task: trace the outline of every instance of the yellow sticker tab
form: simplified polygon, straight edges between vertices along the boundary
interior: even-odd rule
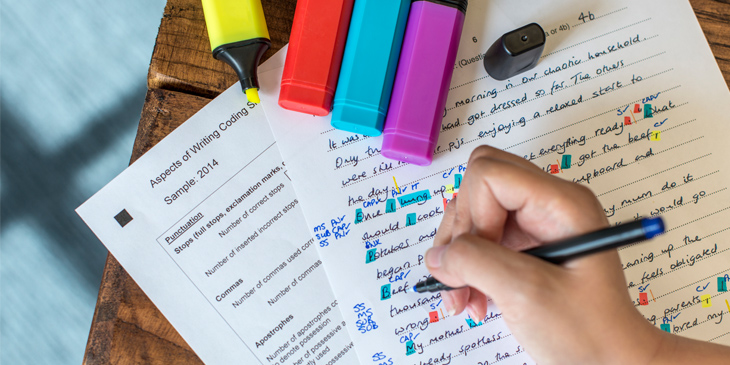
[[[454,186],[450,184],[451,185],[446,185],[446,189],[445,193],[448,193],[453,194],[454,192]]]
[[[710,294],[706,294],[701,296],[702,307],[704,308],[711,307],[711,296]]]
[[[660,141],[661,139],[661,131],[652,131],[650,137],[650,141]]]

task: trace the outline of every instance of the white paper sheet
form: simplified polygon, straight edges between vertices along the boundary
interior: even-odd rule
[[[470,150],[483,143],[523,156],[549,172],[551,163],[559,165],[570,155],[570,163],[556,170],[559,176],[586,185],[597,194],[613,224],[662,213],[669,231],[654,241],[621,249],[630,294],[639,310],[657,327],[666,321],[673,333],[730,345],[727,292],[718,291],[718,277],[727,278],[730,271],[730,204],[727,136],[730,95],[699,26],[687,1],[576,1],[494,0],[470,2],[434,162],[430,167],[412,166],[380,157],[381,137],[371,138],[331,129],[328,119],[287,112],[276,105],[281,69],[262,75],[262,100],[312,233],[316,234],[318,248],[362,363],[430,364],[533,363],[504,324],[493,304],[483,325],[470,328],[466,314],[447,319],[438,295],[410,295],[404,292],[428,274],[422,256],[431,243],[443,211],[443,200],[452,198],[446,190],[465,169]],[[543,58],[534,70],[502,82],[487,77],[482,65],[483,52],[502,34],[533,21],[542,25],[548,36]],[[388,201],[417,192],[431,199],[404,206],[399,201],[395,213],[385,213]],[[650,103],[654,117],[644,119],[643,112],[633,113],[635,103],[643,110]],[[383,285],[390,285],[390,299],[382,300]],[[375,249],[377,260],[366,264],[368,251]],[[703,308],[702,295],[711,295],[711,307]],[[639,305],[640,292],[647,294],[648,305]],[[415,225],[406,227],[409,214],[416,214]],[[429,312],[435,312],[439,322],[429,323]],[[660,131],[659,140],[650,140],[654,131]],[[359,210],[364,221],[354,223]],[[407,345],[416,352],[407,356]]]
[[[356,356],[336,300],[330,289],[311,234],[306,226],[295,194],[261,107],[248,102],[236,83],[187,121],[81,206],[78,213],[206,364],[350,364],[356,362]],[[133,219],[123,226],[114,217],[124,210]],[[281,52],[263,68],[281,66],[284,58]]]

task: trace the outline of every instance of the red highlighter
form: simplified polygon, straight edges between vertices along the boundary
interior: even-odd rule
[[[286,109],[303,113],[324,116],[330,113],[339,74],[351,16],[354,0],[298,0],[293,21],[289,47],[284,68],[278,105]]]

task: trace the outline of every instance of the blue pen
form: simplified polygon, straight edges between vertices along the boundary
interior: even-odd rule
[[[411,2],[410,0],[356,0],[354,6],[334,100],[331,123],[334,128],[370,136],[377,136],[382,133],[386,112],[388,107]]]
[[[607,228],[550,244],[523,251],[522,252],[545,260],[552,263],[559,264],[575,258],[627,245],[652,238],[665,232],[665,227],[661,216],[652,218],[647,218]],[[413,288],[414,292],[422,293],[456,289],[446,286],[432,277],[418,283]]]

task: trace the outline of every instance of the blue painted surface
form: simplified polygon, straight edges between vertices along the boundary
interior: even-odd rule
[[[1,145],[0,265],[0,364],[80,364],[83,358],[107,251],[73,210],[128,166],[146,90],[146,76],[165,0],[134,0],[119,2],[101,2],[89,0],[70,0],[62,2],[43,0],[1,1],[0,32],[3,36],[0,58],[0,118],[2,122]]]

